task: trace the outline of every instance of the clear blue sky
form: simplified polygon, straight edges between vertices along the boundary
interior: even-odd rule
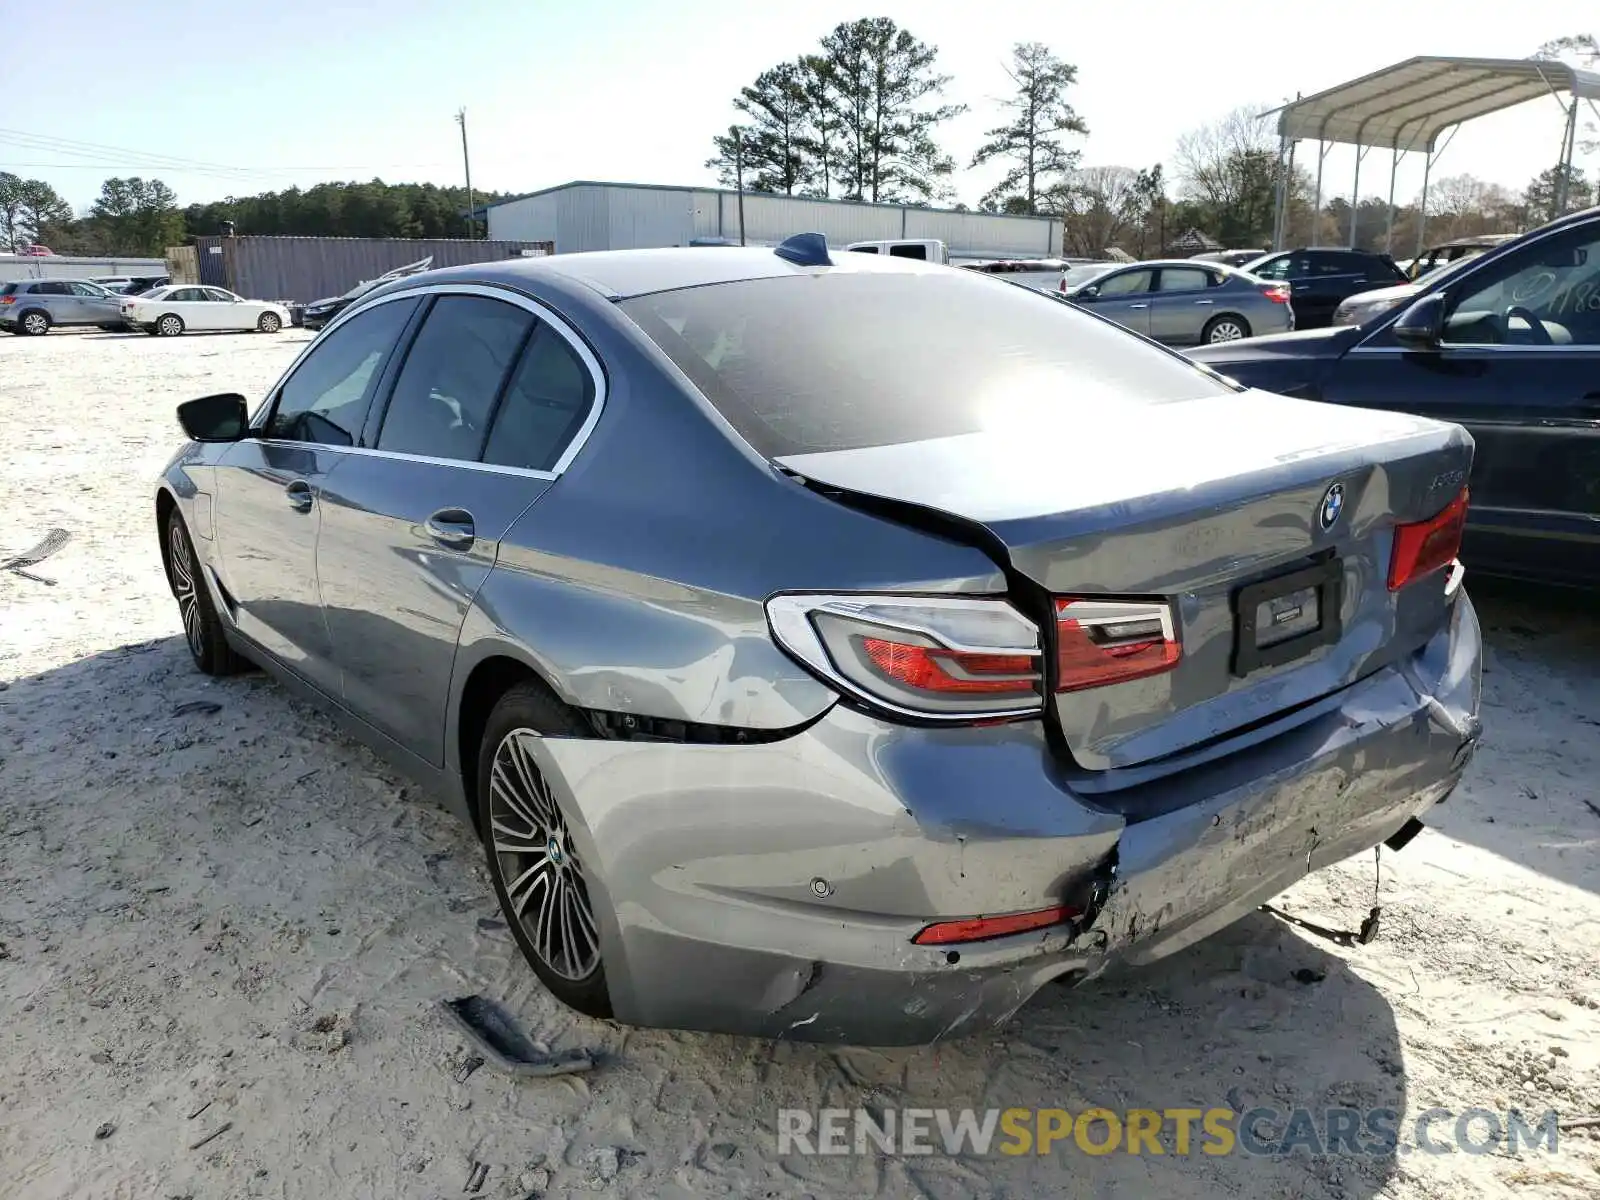
[[[948,96],[974,110],[946,127],[942,140],[963,164],[993,123],[1011,43],[1038,39],[1080,68],[1073,102],[1089,123],[1084,165],[1141,166],[1168,160],[1181,133],[1241,105],[1281,102],[1419,53],[1522,57],[1550,37],[1600,28],[1600,12],[1576,0],[1296,3],[1279,0],[1154,0],[1116,5],[1043,0],[745,4],[622,0],[587,5],[540,0],[283,0],[256,6],[187,0],[68,0],[25,7],[0,73],[9,102],[0,117],[0,168],[48,180],[81,209],[109,174],[159,175],[187,202],[336,179],[461,181],[457,107],[467,107],[475,186],[523,192],[580,177],[677,184],[706,182],[710,136],[733,119],[729,100],[759,69],[806,51],[839,20],[887,14],[940,49],[940,68],[954,77]],[[1557,159],[1561,115],[1550,99],[1465,127],[1437,168],[1518,187]],[[21,144],[14,132],[121,148],[89,156]],[[962,172],[955,179],[959,198],[972,204],[987,189],[994,172]],[[1350,158],[1339,150],[1327,160],[1329,194],[1349,187]],[[1387,189],[1387,162],[1367,159],[1364,193]],[[1401,170],[1399,196],[1409,198],[1420,184],[1420,164]],[[212,165],[201,171],[170,166],[175,159]]]

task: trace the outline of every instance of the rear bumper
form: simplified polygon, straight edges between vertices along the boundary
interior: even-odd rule
[[[1307,873],[1375,845],[1453,790],[1477,742],[1481,645],[1476,616],[1462,593],[1449,627],[1413,658],[1349,688],[1338,707],[1248,750],[1165,778],[1116,803],[1129,817],[1073,795],[1036,723],[961,730],[911,729],[838,707],[803,732],[780,742],[740,747],[566,739],[547,739],[537,750],[591,869],[614,1011],[629,1023],[858,1044],[917,1044],[998,1026],[1050,979],[1070,974],[1080,979],[1171,954],[1239,918]],[[1088,910],[1075,925],[958,946],[918,946],[910,939],[929,921],[1036,909],[1064,903]]]

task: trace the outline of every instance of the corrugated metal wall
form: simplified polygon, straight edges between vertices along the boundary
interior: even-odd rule
[[[738,194],[711,188],[679,188],[577,183],[489,208],[489,231],[492,237],[553,239],[557,252],[689,245],[693,238],[739,238]],[[746,192],[744,199],[745,240],[753,244],[774,244],[797,232],[822,231],[833,244],[906,237],[941,239],[955,255],[990,257],[1051,256],[1062,253],[1062,227],[1059,220],[886,205],[862,204]]]
[[[0,254],[0,283],[41,278],[87,279],[99,276],[159,276],[165,273],[165,260],[141,258],[96,258],[69,256],[16,256]]]
[[[521,257],[524,250],[549,250],[548,242],[492,240],[426,240],[251,236],[230,237],[210,236],[197,239],[201,282],[228,288],[248,298],[305,302],[339,294],[395,268],[432,256],[434,268]]]

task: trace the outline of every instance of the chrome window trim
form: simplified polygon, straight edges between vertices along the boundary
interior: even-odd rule
[[[248,424],[252,431],[263,429],[274,398],[303,361],[326,335],[357,315],[385,303],[442,295],[469,295],[498,300],[522,308],[559,335],[582,362],[589,373],[594,389],[588,415],[550,470],[501,466],[477,461],[438,458],[357,446],[327,448],[345,453],[474,468],[479,470],[549,480],[558,479],[582,450],[601,417],[606,401],[606,376],[601,362],[573,327],[558,313],[531,297],[507,288],[477,284],[438,283],[413,286],[369,300],[358,301],[345,309],[312,339],[270,388]],[[262,438],[263,442],[281,445],[317,444]]]
[[[540,469],[512,467],[467,460],[438,457],[352,446],[340,446],[323,443],[309,443],[280,439],[260,438],[254,440],[259,444],[290,448],[314,445],[342,454],[470,469],[483,472],[552,481],[559,477],[554,472]]]
[[[1484,343],[1447,343],[1441,343],[1438,350],[1430,352],[1414,350],[1401,346],[1369,346],[1362,344],[1352,348],[1346,355],[1367,355],[1371,356],[1432,353],[1442,355],[1491,351],[1496,354],[1542,354],[1556,352],[1571,354],[1600,354],[1600,343],[1575,343],[1547,345]]]

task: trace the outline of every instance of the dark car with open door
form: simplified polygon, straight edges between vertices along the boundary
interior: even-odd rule
[[[1464,559],[1475,571],[1600,587],[1600,207],[1571,215],[1418,283],[1410,301],[1382,309],[1361,324],[1198,348],[1191,357],[1246,385],[1296,397],[1418,414],[1459,423],[1477,440]]]

